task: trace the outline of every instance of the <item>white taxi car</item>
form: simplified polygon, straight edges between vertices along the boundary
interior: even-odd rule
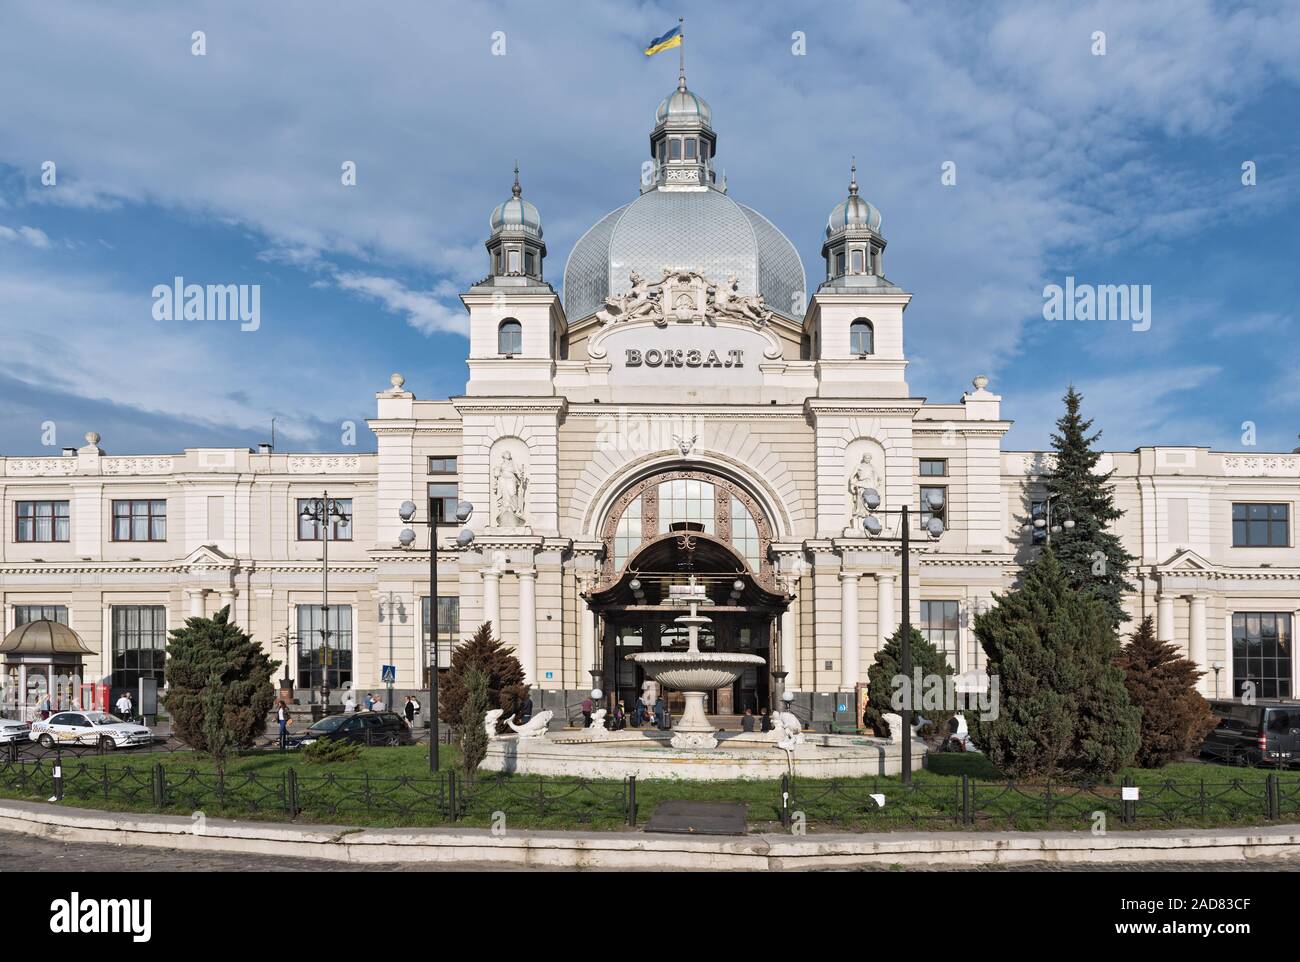
[[[92,711],[59,712],[44,720],[39,720],[31,722],[31,736],[46,749],[65,744],[84,745],[103,745],[107,748],[131,747],[150,744],[154,739],[149,729],[139,724],[124,721],[107,713]]]

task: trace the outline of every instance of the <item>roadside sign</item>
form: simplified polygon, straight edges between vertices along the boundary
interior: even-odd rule
[[[386,684],[392,684],[396,682],[396,667],[392,665],[383,665],[381,668],[381,681]]]

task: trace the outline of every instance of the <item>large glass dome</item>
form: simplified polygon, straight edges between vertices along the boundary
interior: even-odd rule
[[[662,188],[648,191],[631,203],[606,215],[580,238],[566,263],[563,292],[565,311],[571,323],[595,313],[610,294],[624,294],[630,289],[629,276],[633,270],[652,280],[658,280],[665,269],[694,270],[718,284],[735,274],[743,293],[761,293],[768,308],[787,318],[801,321],[805,287],[804,269],[794,245],[762,215],[714,189],[676,190]]]
[[[608,296],[626,293],[630,288],[629,275],[634,271],[651,281],[658,281],[666,270],[691,270],[720,285],[734,274],[741,294],[761,294],[768,308],[789,319],[802,320],[806,287],[803,265],[793,244],[761,214],[732,200],[713,180],[712,156],[716,140],[707,103],[688,89],[681,75],[677,89],[659,104],[650,140],[654,185],[632,202],[606,215],[579,239],[565,265],[563,295],[566,314],[571,324],[599,311]]]

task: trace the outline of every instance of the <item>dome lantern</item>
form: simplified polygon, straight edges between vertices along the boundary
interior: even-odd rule
[[[707,101],[687,88],[683,67],[676,89],[661,101],[655,112],[655,126],[650,135],[653,180],[643,177],[642,192],[663,187],[713,187],[716,179],[712,161],[716,150],[716,135],[711,124],[711,109]]]
[[[491,233],[486,243],[490,259],[490,276],[524,276],[542,280],[543,259],[546,253],[540,216],[535,206],[522,198],[522,191],[519,179],[519,168],[516,161],[511,198],[493,208],[489,221]]]

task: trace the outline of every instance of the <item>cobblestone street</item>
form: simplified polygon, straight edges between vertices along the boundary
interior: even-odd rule
[[[454,867],[415,863],[393,863],[369,865],[352,865],[325,860],[260,856],[229,853],[198,853],[172,849],[136,848],[120,845],[72,843],[18,834],[0,833],[0,873],[31,871],[100,872],[162,871],[167,872],[211,871],[226,872],[259,871],[303,872],[472,871],[521,870],[510,867],[502,869],[486,864],[458,864]],[[979,867],[906,868],[902,871],[931,872],[954,869],[998,873],[1038,871],[1069,873],[1103,870],[1121,872],[1156,871],[1181,872],[1214,871],[1247,872],[1292,872],[1300,870],[1300,859],[1270,859],[1238,862],[1144,862],[1107,864],[1065,864],[1039,863],[1032,865]],[[890,865],[882,864],[851,871],[891,871]],[[546,871],[537,866],[526,871]]]

